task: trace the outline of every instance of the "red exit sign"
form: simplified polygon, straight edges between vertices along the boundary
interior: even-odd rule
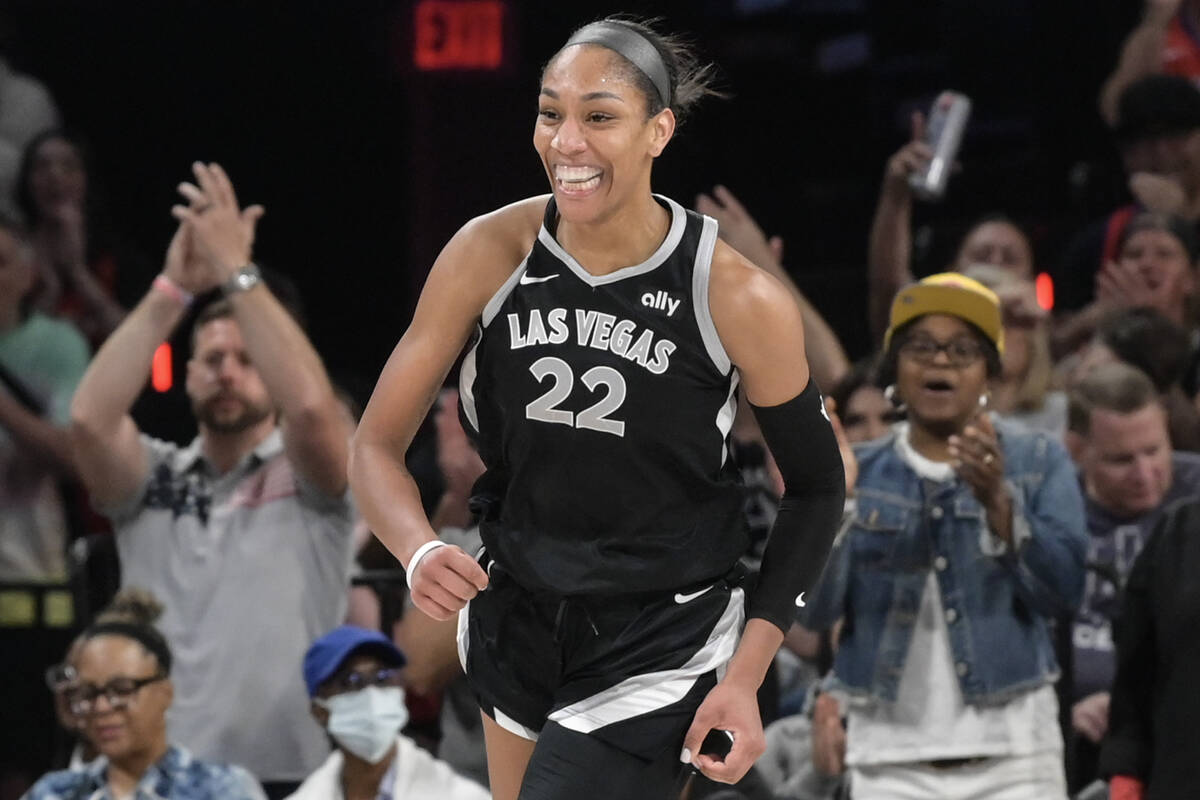
[[[504,21],[505,3],[500,0],[420,0],[415,8],[414,65],[421,70],[493,70],[501,67],[504,54]]]

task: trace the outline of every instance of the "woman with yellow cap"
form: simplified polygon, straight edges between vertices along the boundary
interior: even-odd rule
[[[892,399],[907,407],[907,419],[888,436],[855,449],[858,471],[853,505],[822,580],[808,604],[807,625],[821,630],[843,620],[828,697],[819,698],[814,722],[815,758],[827,772],[847,768],[855,800],[922,798],[1066,798],[1054,681],[1059,676],[1048,622],[1076,607],[1083,584],[1086,529],[1076,475],[1066,452],[1055,440],[988,418],[988,386],[1000,373],[1004,341],[998,298],[985,286],[958,273],[934,275],[899,292],[892,306],[882,367]]]

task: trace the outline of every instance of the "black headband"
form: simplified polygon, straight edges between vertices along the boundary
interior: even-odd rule
[[[162,672],[166,675],[170,673],[172,658],[168,644],[162,634],[152,627],[135,623],[116,621],[97,623],[89,628],[84,632],[84,637],[89,640],[102,635],[119,635],[132,639],[140,644],[157,659]]]
[[[616,52],[630,62],[649,79],[656,89],[663,107],[670,107],[671,96],[669,72],[659,51],[651,42],[631,27],[616,22],[601,21],[588,24],[576,32],[563,47],[584,44],[598,44]]]

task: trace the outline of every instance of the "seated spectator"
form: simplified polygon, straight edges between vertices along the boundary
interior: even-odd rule
[[[872,335],[877,340],[882,336],[888,324],[890,306],[896,293],[914,280],[911,264],[913,191],[909,181],[911,176],[924,170],[933,154],[925,140],[925,118],[918,111],[912,117],[912,139],[893,155],[887,163],[870,232],[868,255],[868,318]],[[967,230],[948,269],[959,272],[974,264],[989,264],[1010,272],[1019,280],[1032,280],[1036,274],[1033,248],[1028,236],[1013,220],[1001,214],[991,214],[980,219]]]
[[[864,359],[855,363],[843,378],[829,393],[827,399],[832,400],[846,437],[851,444],[869,441],[886,435],[892,424],[903,419],[903,414],[888,400],[883,391],[877,384],[877,371],[873,359]]]
[[[39,309],[74,322],[96,348],[115,329],[126,313],[117,299],[118,266],[112,242],[104,239],[110,233],[97,217],[94,187],[89,185],[89,167],[86,148],[80,138],[61,130],[46,130],[33,139],[26,148],[18,178],[17,203],[31,232],[38,278],[34,302]]]
[[[1195,797],[1200,781],[1200,694],[1196,690],[1196,676],[1200,668],[1200,638],[1196,634],[1196,620],[1200,614],[1200,597],[1194,588],[1200,564],[1200,501],[1192,500],[1173,506],[1157,526],[1131,569],[1116,623],[1117,670],[1112,689],[1111,724],[1101,749],[1101,774],[1110,779],[1111,800],[1152,800]]]
[[[71,691],[78,686],[78,676],[74,665],[86,638],[82,633],[69,647],[63,662],[46,669],[46,682],[53,695],[57,719],[61,727],[75,736],[77,740],[69,756],[68,769],[76,769],[93,760],[99,755],[94,744],[84,734],[78,718],[71,712],[69,699]],[[152,626],[162,613],[163,607],[153,595],[134,586],[118,592],[108,606],[95,617],[94,623],[123,622],[144,626]]]
[[[182,185],[191,206],[172,209],[182,222],[168,250],[164,271],[95,356],[72,404],[72,436],[78,465],[93,501],[113,522],[124,583],[147,587],[164,600],[163,630],[179,654],[177,673],[178,700],[170,715],[172,737],[206,758],[240,761],[261,779],[270,798],[286,796],[328,753],[328,742],[307,723],[305,689],[294,663],[315,636],[344,619],[351,557],[352,509],[346,479],[349,425],[320,359],[304,333],[264,283],[250,256],[260,207],[240,208],[227,176],[217,165],[194,165],[198,186]],[[193,327],[186,386],[198,427],[197,437],[187,448],[142,435],[128,412],[147,377],[155,350],[185,318],[191,296],[219,287],[226,297],[201,311]]]
[[[1085,309],[1097,296],[1099,274],[1118,258],[1119,244],[1125,240],[1124,229],[1136,215],[1146,211],[1179,216],[1194,225],[1200,218],[1200,107],[1200,89],[1182,77],[1154,75],[1135,82],[1121,94],[1118,125],[1113,133],[1134,202],[1122,206],[1086,227],[1072,239],[1054,273],[1056,314]],[[1055,353],[1060,355],[1073,351],[1082,341],[1071,328],[1055,333]]]
[[[25,796],[25,800],[149,798],[172,800],[261,800],[264,796],[258,782],[242,768],[202,761],[180,746],[168,744],[166,714],[174,695],[171,677],[171,651],[162,635],[152,626],[136,622],[98,622],[86,630],[72,662],[75,678],[65,695],[70,712],[78,720],[82,733],[100,754],[92,763],[45,775]]]
[[[1142,307],[1117,310],[1102,319],[1092,342],[1068,366],[1068,384],[1074,385],[1096,366],[1114,362],[1123,362],[1143,372],[1152,381],[1166,411],[1172,449],[1179,451],[1200,451],[1200,414],[1192,398],[1193,391],[1184,389],[1183,382],[1189,373],[1194,375],[1197,357],[1187,333],[1153,308]]]
[[[1114,310],[1143,307],[1155,309],[1171,322],[1189,332],[1196,326],[1193,306],[1198,287],[1196,270],[1200,252],[1200,241],[1192,224],[1177,216],[1146,211],[1134,217],[1122,229],[1117,241],[1116,257],[1096,275],[1095,299],[1077,313],[1062,321],[1055,335],[1060,352],[1070,352],[1091,337],[1100,321]]]
[[[962,269],[963,273],[979,281],[996,293],[1001,303],[1005,345],[1000,378],[992,383],[989,407],[1004,418],[1034,431],[1042,431],[1060,439],[1065,432],[1067,419],[1067,401],[1065,393],[1052,388],[1054,372],[1046,313],[1038,306],[1033,282],[1016,277],[1012,272],[989,264],[975,264]]]
[[[66,578],[65,551],[68,535],[68,515],[59,484],[76,476],[68,430],[70,401],[88,363],[88,345],[71,324],[50,318],[30,308],[29,298],[35,281],[28,243],[21,228],[9,219],[0,218],[0,580],[30,581],[60,580]]]
[[[815,758],[826,773],[847,768],[855,800],[894,800],[899,797],[1066,798],[1055,685],[1058,675],[1049,620],[1073,614],[1082,588],[1085,544],[1083,508],[1074,469],[1064,449],[1046,434],[1030,433],[983,413],[989,382],[1000,376],[1003,338],[999,300],[990,290],[965,276],[946,272],[904,289],[893,302],[882,371],[909,415],[888,437],[861,446],[842,458],[856,461],[855,510],[838,538],[820,584],[808,600],[804,623],[818,630],[844,619],[829,687],[845,702],[818,702],[813,725]],[[844,740],[836,738],[842,712],[848,717]]]
[[[311,699],[311,714],[337,745],[327,760],[300,785],[291,800],[326,800],[340,796],[352,800],[380,798],[436,798],[440,800],[483,800],[491,796],[481,786],[457,774],[400,733],[408,718],[399,676],[406,659],[388,638],[377,632],[351,626],[340,626],[315,641],[304,656],[303,674]]]
[[[1118,122],[1118,100],[1128,86],[1149,75],[1159,73],[1184,78],[1200,84],[1200,0],[1145,0],[1144,17],[1124,41],[1116,68],[1103,85],[1099,101],[1100,113],[1110,126]]]
[[[1084,495],[1088,535],[1087,572],[1082,603],[1073,621],[1072,725],[1079,740],[1073,744],[1075,782],[1081,785],[1095,777],[1097,747],[1108,726],[1109,692],[1115,669],[1112,623],[1120,594],[1136,558],[1167,508],[1185,498],[1200,497],[1200,455],[1171,452],[1166,416],[1157,391],[1145,374],[1121,362],[1097,366],[1072,388],[1070,396],[1070,428],[1065,441],[1079,470]]]

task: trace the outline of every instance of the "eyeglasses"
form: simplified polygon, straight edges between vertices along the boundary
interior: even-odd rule
[[[944,352],[951,367],[965,367],[973,363],[983,355],[983,348],[978,341],[967,336],[960,336],[941,344],[929,336],[919,335],[908,339],[900,345],[900,353],[923,365],[928,365],[934,362],[938,354]]]
[[[98,698],[103,697],[107,700],[111,710],[121,710],[128,706],[137,692],[143,687],[158,681],[164,680],[167,676],[161,673],[145,678],[138,679],[125,677],[114,678],[101,687],[93,684],[81,684],[70,687],[66,692],[67,705],[73,714],[81,716],[93,713]]]
[[[44,679],[47,686],[52,692],[59,692],[65,690],[77,682],[78,677],[73,666],[64,663],[60,663],[47,668],[44,675]]]
[[[399,669],[389,667],[376,670],[352,671],[334,679],[332,683],[341,691],[357,691],[371,686],[384,687],[399,685],[399,679],[400,673]]]

